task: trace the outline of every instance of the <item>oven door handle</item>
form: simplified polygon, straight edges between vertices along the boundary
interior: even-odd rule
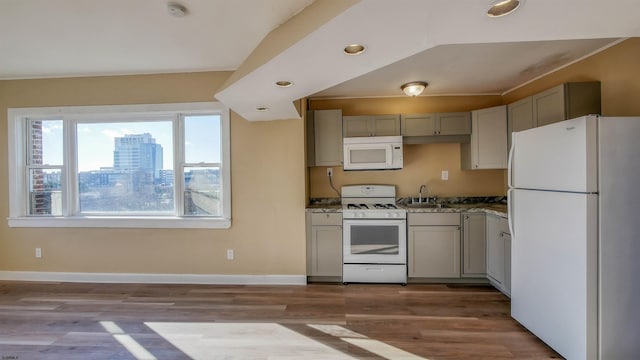
[[[370,226],[385,225],[397,225],[401,226],[406,224],[406,219],[343,219],[343,226],[358,225],[366,225]]]

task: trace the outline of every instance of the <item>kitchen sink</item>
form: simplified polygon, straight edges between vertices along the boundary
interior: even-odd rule
[[[450,206],[446,204],[423,203],[422,203],[410,203],[405,205],[410,208],[434,208],[432,209],[441,208],[449,208]]]

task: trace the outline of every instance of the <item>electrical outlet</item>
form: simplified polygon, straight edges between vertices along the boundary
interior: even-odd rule
[[[327,175],[328,177],[332,177],[333,175],[333,169],[331,168],[327,168]]]
[[[442,170],[441,175],[441,180],[448,180],[449,174],[448,175],[448,170]]]
[[[234,260],[234,250],[232,249],[227,249],[227,260]]]
[[[37,258],[41,258],[42,256],[42,249],[40,248],[35,248],[35,257]]]

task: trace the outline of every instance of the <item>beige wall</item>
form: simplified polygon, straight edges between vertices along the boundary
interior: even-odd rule
[[[341,167],[334,167],[334,185],[338,188],[343,185],[358,184],[393,184],[397,186],[397,193],[399,197],[416,196],[421,185],[427,185],[430,196],[486,196],[505,195],[506,189],[504,170],[462,170],[460,163],[460,144],[452,143],[435,144],[404,145],[404,166],[402,170],[386,171],[343,171]],[[498,96],[444,96],[438,97],[355,99],[316,100],[311,102],[310,109],[342,109],[344,115],[445,112],[468,111],[502,104],[502,98]],[[325,167],[310,168],[310,194],[311,198],[337,197],[336,193],[330,188]],[[440,180],[442,170],[449,170],[449,181]]]
[[[8,228],[5,220],[0,223],[0,270],[26,271],[226,274],[305,274],[304,210],[305,200],[304,134],[302,122],[293,120],[250,123],[232,113],[231,121],[233,225],[230,230],[166,229],[46,229]],[[640,73],[637,68],[640,57],[640,39],[632,39],[503,96],[441,97],[311,101],[311,109],[342,108],[345,115],[370,114],[466,111],[511,102],[566,81],[598,80],[602,82],[602,102],[604,115],[640,115]],[[153,103],[210,101],[217,88],[227,80],[231,73],[205,73],[34,80],[0,81],[0,140],[7,144],[7,107],[18,107]],[[427,184],[435,195],[495,195],[504,193],[504,171],[460,171],[459,166],[459,145],[455,144],[406,145],[405,169],[399,171],[357,172],[343,173],[338,167],[334,168],[336,186],[351,183],[398,183],[400,197],[415,194],[421,184]],[[310,169],[308,176],[309,197],[335,197],[328,186],[325,167]],[[0,183],[0,218],[8,217],[7,176],[1,176]],[[0,147],[0,167],[7,173],[7,145]],[[236,249],[236,261],[226,261],[225,254],[227,248]],[[450,170],[449,182],[437,181],[441,170]],[[34,247],[43,248],[43,259],[34,259]]]
[[[640,38],[632,38],[572,65],[548,75],[532,83],[504,95],[505,104],[512,102],[565,82],[576,81],[591,81],[596,80],[601,82],[602,102],[602,114],[609,116],[629,116],[640,115],[640,60]]]
[[[305,183],[303,123],[296,120],[250,123],[232,113],[231,119],[232,179],[232,227],[226,230],[180,229],[52,229],[8,228],[5,220],[0,223],[0,270],[23,271],[208,274],[305,274],[305,232],[304,227]],[[202,73],[6,81],[0,81],[0,139],[7,144],[7,107],[20,107],[186,102],[210,101],[217,88],[229,77],[230,73]],[[0,219],[8,216],[7,176],[0,178]],[[0,166],[7,174],[7,148],[0,146]],[[235,248],[236,260],[226,261],[226,249]],[[43,248],[43,257],[39,260],[34,257],[34,247]]]
[[[487,96],[391,98],[315,100],[311,102],[310,109],[324,109],[339,108],[343,110],[343,115],[467,111],[513,102],[565,82],[578,81],[600,81],[602,93],[602,114],[610,116],[640,116],[640,38],[632,38],[590,57],[550,74],[501,96]],[[442,196],[459,195],[503,195],[506,191],[506,171],[496,170],[480,170],[466,171],[460,170],[459,157],[459,146],[455,144],[431,144],[427,145],[405,145],[405,167],[400,171],[344,172],[338,167],[334,168],[334,182],[337,187],[348,184],[369,183],[397,184],[399,196],[415,195],[421,184],[427,184],[431,193]],[[310,168],[309,183],[311,197],[333,197],[337,196],[329,186],[325,167]],[[439,180],[441,170],[449,170],[449,181]]]

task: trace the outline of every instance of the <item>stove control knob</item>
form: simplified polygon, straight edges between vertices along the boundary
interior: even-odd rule
[[[397,213],[393,213],[393,217],[397,218],[398,216],[398,214]]]
[[[361,213],[357,213],[357,217],[363,218],[365,215],[364,213],[360,212]]]
[[[389,213],[385,213],[385,217],[387,218],[391,217],[391,214]]]

